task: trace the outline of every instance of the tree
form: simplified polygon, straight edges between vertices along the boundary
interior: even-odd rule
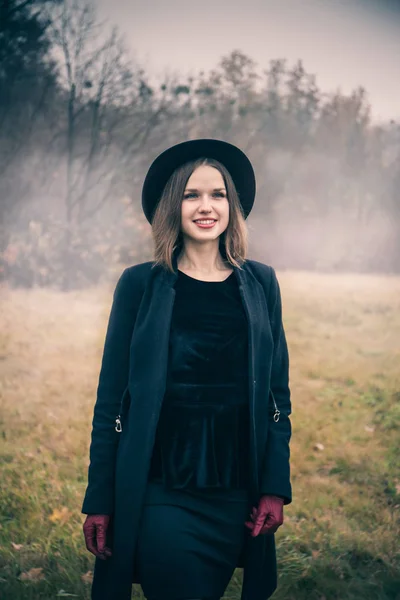
[[[97,19],[93,3],[88,0],[65,0],[61,7],[54,7],[48,12],[49,24],[49,36],[53,44],[53,50],[61,57],[59,83],[63,91],[65,107],[53,136],[53,146],[58,152],[65,171],[65,236],[64,241],[65,263],[65,275],[64,288],[69,289],[71,285],[72,250],[71,245],[74,234],[86,220],[91,219],[110,199],[118,184],[128,160],[132,161],[141,148],[157,116],[163,109],[163,105],[153,101],[153,91],[146,81],[143,70],[139,68],[133,69],[122,38],[115,27],[106,35]]]
[[[19,165],[28,147],[40,124],[47,102],[54,92],[56,85],[55,65],[49,58],[49,41],[47,37],[47,22],[42,18],[45,1],[31,0],[0,0],[0,221],[2,228],[0,248],[4,248],[7,238],[6,222],[30,190],[29,182],[18,177]]]

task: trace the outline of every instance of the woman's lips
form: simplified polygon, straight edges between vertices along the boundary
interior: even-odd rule
[[[194,221],[194,222],[198,227],[203,228],[212,228],[216,223],[216,221],[210,224],[199,223],[199,222]]]

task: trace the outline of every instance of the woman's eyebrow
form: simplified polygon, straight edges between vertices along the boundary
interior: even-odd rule
[[[214,191],[225,191],[225,188],[214,188],[213,192]],[[184,191],[198,191],[198,189],[194,188],[188,188]]]

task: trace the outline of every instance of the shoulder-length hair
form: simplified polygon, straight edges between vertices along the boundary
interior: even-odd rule
[[[158,264],[174,273],[172,259],[174,251],[183,246],[183,238],[181,230],[181,206],[187,182],[191,175],[199,166],[206,165],[216,168],[222,175],[227,192],[227,197],[229,204],[229,220],[227,228],[220,236],[219,243],[220,251],[225,261],[238,268],[245,262],[248,250],[248,231],[237,191],[231,176],[227,169],[217,160],[206,158],[200,158],[188,162],[178,167],[170,177],[165,186],[153,216],[152,223],[152,234],[154,245],[154,263],[152,269]]]

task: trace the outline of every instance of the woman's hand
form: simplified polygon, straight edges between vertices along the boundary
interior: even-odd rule
[[[245,526],[252,530],[251,533],[252,537],[256,537],[259,534],[263,535],[275,533],[279,527],[284,523],[283,511],[284,499],[279,497],[268,495],[263,495],[259,502],[258,511],[254,506],[250,517],[253,522],[246,521]]]
[[[87,549],[97,557],[103,560],[112,555],[111,549],[105,545],[106,541],[107,528],[109,523],[110,517],[107,515],[88,515],[83,525],[84,535]]]

